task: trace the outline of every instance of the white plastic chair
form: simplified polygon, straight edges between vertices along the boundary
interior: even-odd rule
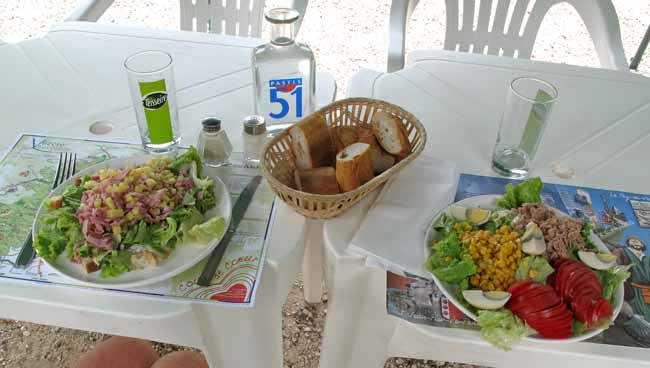
[[[262,22],[265,0],[179,0],[180,6],[180,30],[214,33],[245,37],[261,37]],[[114,0],[81,0],[77,6],[64,21],[83,21],[96,22],[112,4]],[[317,71],[316,82],[316,103],[318,108],[328,104],[334,100],[337,88],[335,79],[331,74]],[[300,29],[309,0],[291,0],[289,6],[299,11],[302,15],[296,24],[296,33]]]
[[[552,6],[565,2],[573,6],[583,21],[592,39],[602,67],[611,69],[628,70],[628,65],[622,43],[618,18],[611,0],[452,0],[446,0],[446,29],[444,49],[519,58],[530,58],[536,37],[543,19]],[[419,0],[393,0],[391,5],[389,33],[388,73],[404,68],[406,26]],[[462,23],[459,23],[459,13],[462,17]]]
[[[265,0],[231,0],[227,1],[215,0],[179,0],[180,8],[180,30],[217,33],[245,37],[260,37],[264,4]],[[66,19],[66,21],[97,21],[111,5],[114,0],[84,0],[77,7]],[[308,4],[308,0],[292,0],[291,6],[304,15]],[[303,16],[298,22],[297,29],[301,26]]]

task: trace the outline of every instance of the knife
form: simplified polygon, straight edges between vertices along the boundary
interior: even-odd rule
[[[207,263],[202,273],[196,283],[201,286],[210,286],[212,279],[227,248],[239,224],[243,218],[250,204],[257,189],[261,182],[262,177],[258,175],[254,177],[240,194],[233,208],[231,220],[228,230],[217,246],[210,255]]]

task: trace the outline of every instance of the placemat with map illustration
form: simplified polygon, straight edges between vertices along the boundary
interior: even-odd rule
[[[14,261],[31,228],[34,217],[42,201],[49,193],[61,152],[72,152],[77,154],[77,171],[106,160],[143,154],[142,146],[138,144],[53,137],[23,134],[0,162],[0,278],[20,279],[29,282],[55,283],[76,287],[74,283],[63,277],[37,258],[24,268],[15,266]],[[122,290],[111,289],[111,292],[137,292],[147,297],[170,298],[187,298],[208,303],[218,303],[246,307],[253,307],[258,283],[261,275],[274,212],[274,194],[264,180],[258,189],[248,210],[229,245],[210,286],[204,288],[195,283],[205,264],[205,260],[174,278],[160,283],[136,289]],[[234,203],[252,177],[259,174],[259,169],[243,167],[241,155],[234,154],[231,160],[232,164],[218,169],[206,169],[207,174],[219,176],[228,187]]]
[[[541,195],[544,202],[574,217],[583,219],[592,223],[595,232],[618,258],[618,264],[630,265],[631,276],[624,285],[625,292],[623,308],[612,326],[599,335],[592,338],[588,342],[616,345],[650,348],[650,248],[650,195],[574,186],[546,183]],[[441,327],[460,328],[477,328],[477,326],[449,301],[431,280],[408,274],[403,275],[387,272],[387,309],[388,313],[415,323]],[[459,181],[454,202],[470,197],[488,194],[503,194],[505,185],[516,181],[510,179],[462,174]]]

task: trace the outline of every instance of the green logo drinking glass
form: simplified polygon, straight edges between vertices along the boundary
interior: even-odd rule
[[[141,137],[144,148],[150,153],[165,153],[176,149],[180,141],[173,69],[173,59],[168,53],[160,51],[142,51],[127,58],[124,64],[127,71],[130,91]]]
[[[549,121],[553,106],[558,97],[557,89],[550,83],[540,79],[531,77],[521,77],[513,80],[510,84],[493,154],[492,161],[492,167],[494,171],[501,175],[512,178],[526,178],[544,132]]]

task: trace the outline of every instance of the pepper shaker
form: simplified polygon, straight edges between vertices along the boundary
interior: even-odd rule
[[[257,167],[259,165],[261,152],[262,149],[267,137],[266,122],[262,116],[254,115],[243,118],[243,131],[242,136],[244,148],[244,161],[247,166]]]
[[[198,151],[204,164],[213,167],[218,167],[227,164],[233,149],[232,145],[225,131],[221,129],[221,122],[218,118],[212,117],[207,117],[202,120],[202,130],[199,135],[198,147]]]

